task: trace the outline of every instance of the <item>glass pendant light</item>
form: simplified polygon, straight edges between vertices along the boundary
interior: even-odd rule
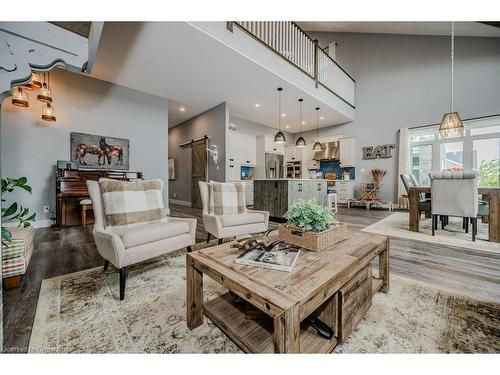
[[[21,86],[15,87],[12,93],[13,97],[12,98],[12,104],[16,106],[25,108],[29,107],[28,96],[29,95],[25,92]]]
[[[44,103],[51,103],[52,101],[52,97],[50,88],[49,88],[44,74],[44,80],[40,91],[38,95],[37,96],[37,100]]]
[[[454,99],[453,93],[454,89],[454,22],[452,22],[451,27],[451,95],[450,112],[444,114],[440,126],[439,131],[443,139],[452,138],[459,138],[463,137],[464,127],[462,121],[458,112],[453,111]]]
[[[315,108],[316,112],[317,122],[316,137],[316,141],[313,146],[313,151],[322,151],[322,146],[318,139],[319,119],[319,107],[317,107]]]
[[[33,91],[38,89],[42,87],[42,83],[40,78],[40,74],[37,72],[32,72],[31,77],[29,82],[23,85],[22,86],[24,90]]]
[[[281,93],[283,89],[284,88],[280,87],[277,89],[278,93],[278,118],[279,130],[276,134],[274,138],[274,143],[279,144],[287,143],[286,142],[286,138],[284,134],[281,130]]]
[[[301,148],[306,147],[306,142],[304,138],[303,138],[301,134],[302,116],[302,105],[303,99],[301,98],[297,101],[299,101],[299,137],[296,141],[296,147],[300,147]]]
[[[51,103],[47,103],[43,106],[42,111],[42,120],[48,121],[50,122],[54,122],[56,121],[56,117],[55,110]]]

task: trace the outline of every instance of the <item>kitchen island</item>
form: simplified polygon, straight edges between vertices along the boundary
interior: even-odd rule
[[[283,218],[284,214],[290,209],[294,202],[300,199],[305,200],[316,200],[321,206],[327,206],[327,180],[315,179],[258,179],[254,181],[254,203],[253,208],[256,210],[262,210],[269,211],[271,217],[278,218]]]

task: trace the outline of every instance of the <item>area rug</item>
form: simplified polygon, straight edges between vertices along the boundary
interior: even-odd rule
[[[192,331],[187,328],[185,318],[185,251],[178,251],[130,268],[125,301],[118,300],[118,277],[116,271],[111,269],[104,274],[101,267],[45,280],[42,283],[29,349],[29,353],[241,353],[240,349],[213,324],[205,318],[205,323]],[[334,350],[338,353],[442,353],[473,352],[500,353],[500,305],[450,295],[400,277],[392,276],[390,294],[375,294],[371,309],[343,346],[339,346]],[[226,292],[221,286],[206,277],[205,282],[205,298],[209,299]]]
[[[497,253],[500,253],[500,244],[488,241],[488,224],[482,224],[478,219],[478,234],[475,242],[472,241],[470,231],[467,235],[462,228],[462,218],[449,217],[449,223],[443,231],[440,224],[435,236],[432,236],[432,230],[431,219],[420,218],[419,232],[413,232],[408,229],[409,221],[409,214],[406,212],[396,212],[389,216],[361,230],[367,232],[386,235],[392,237],[404,239],[420,241],[430,243],[471,249],[475,249]]]

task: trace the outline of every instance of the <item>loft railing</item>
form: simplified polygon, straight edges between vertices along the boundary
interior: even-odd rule
[[[233,22],[228,22],[228,28],[232,30],[233,24],[237,26],[278,54],[290,63],[315,80],[316,87],[321,85],[330,91],[335,95],[354,108],[355,106],[355,80],[335,61],[324,51],[319,46],[318,41],[312,39],[295,23],[291,21],[235,21]]]

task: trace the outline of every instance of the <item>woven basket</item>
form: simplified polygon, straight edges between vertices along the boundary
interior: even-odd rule
[[[313,251],[318,252],[327,248],[347,238],[347,225],[348,224],[336,221],[331,224],[329,228],[321,232],[307,231],[297,227],[287,224],[279,225],[279,239],[291,244]]]

